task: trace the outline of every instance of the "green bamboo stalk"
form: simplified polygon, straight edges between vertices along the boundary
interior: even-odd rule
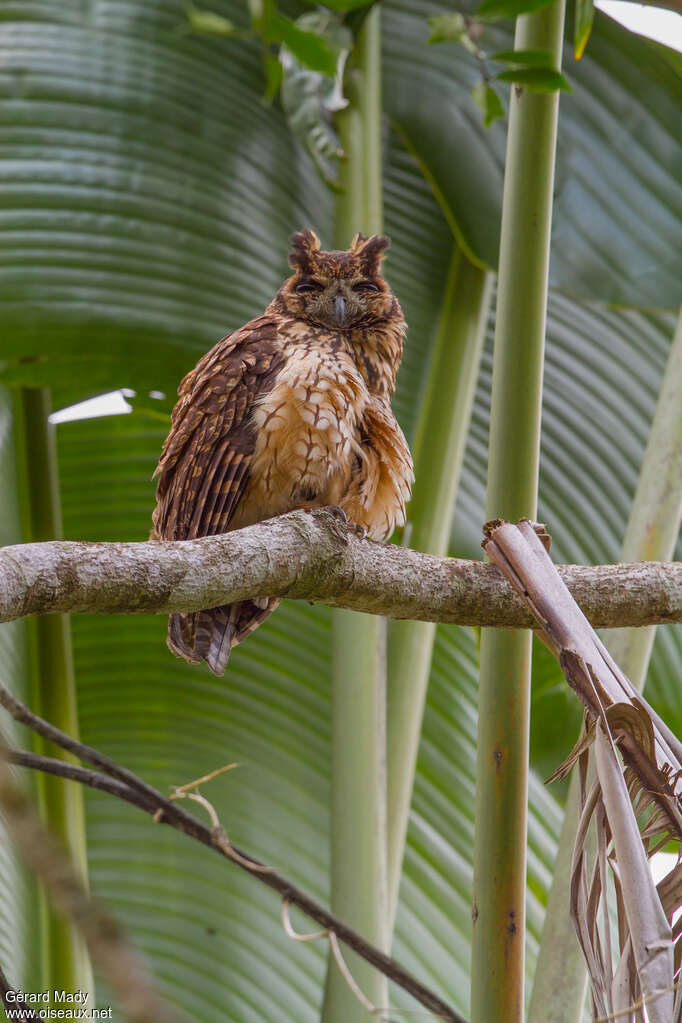
[[[0,935],[3,970],[27,991],[40,990],[42,981],[39,964],[29,962],[30,943],[27,937],[38,934],[40,905],[38,886],[33,877],[26,877],[24,866],[12,852],[4,820],[0,825],[0,900],[5,920],[12,922],[12,930]],[[15,447],[12,391],[0,387],[0,489],[2,514],[0,518],[0,547],[22,542]],[[21,622],[0,625],[0,660],[2,681],[22,700],[28,700],[28,680],[25,624]],[[24,745],[30,733],[3,716],[2,729],[5,740],[12,745]],[[35,794],[35,782],[31,779],[25,779],[30,791]]]
[[[15,416],[22,530],[24,542],[58,539],[63,536],[54,429],[49,423],[50,395],[46,389],[21,389],[15,398]],[[35,711],[69,734],[79,736],[69,619],[67,615],[49,615],[27,620],[30,705]],[[93,990],[92,973],[84,943],[69,921],[53,910],[43,896],[41,900],[41,937],[34,947],[40,947],[42,989],[68,991]],[[42,818],[48,828],[63,844],[83,879],[87,881],[87,853],[82,788],[55,777],[41,775],[37,780],[37,789]],[[67,759],[68,755],[55,747],[49,747],[38,737],[34,737],[35,752]]]
[[[542,383],[553,184],[558,113],[558,94],[536,94],[512,85],[504,189],[494,358],[487,508],[487,518],[502,517],[513,520],[536,514]],[[531,651],[531,632],[485,629],[482,636],[479,696],[477,778],[475,824],[471,1023],[521,1023],[524,1009],[524,963],[527,796]],[[556,0],[549,8],[517,18],[515,48],[551,51],[556,67],[560,67],[564,17],[564,0]]]
[[[387,950],[389,942],[386,893],[385,778],[384,770],[385,736],[385,621],[377,617],[335,610],[333,625],[331,894],[331,910],[382,950]],[[357,1001],[334,961],[330,957],[322,1016],[324,1023],[345,1023],[349,1020],[368,1023],[374,1019]],[[356,983],[374,1006],[384,1008],[388,1006],[388,989],[386,977],[354,954],[343,953]]]
[[[332,714],[331,910],[384,951],[388,948],[386,865],[385,716],[386,706],[385,620],[342,610],[333,611]],[[346,248],[357,230],[368,234],[381,232],[382,218],[380,11],[378,5],[368,14],[359,33],[346,84],[349,106],[338,115],[338,127],[346,159],[341,174],[344,191],[338,197],[336,215],[336,246]],[[330,956],[322,1014],[323,1023],[371,1023],[376,1018],[360,1004]],[[374,1007],[388,1007],[388,985],[385,977],[358,957],[348,954],[347,961],[355,981]]]
[[[408,524],[404,538],[412,548],[439,556],[447,555],[450,530],[480,364],[491,292],[492,275],[472,265],[455,244],[444,293],[432,361],[413,448],[416,481],[408,511]],[[396,911],[407,825],[435,632],[435,624],[396,620],[390,625],[388,655],[387,768],[388,877],[391,930]]]
[[[682,316],[681,311],[663,379],[619,559],[625,563],[652,560],[672,560],[682,522]],[[579,1023],[582,1017],[587,981],[586,971],[569,912],[570,869],[577,825],[579,784],[575,774],[571,782],[538,957],[529,1011],[529,1023]],[[654,625],[646,628],[610,630],[604,640],[613,658],[641,692],[644,687],[656,629]]]
[[[662,383],[620,556],[623,562],[658,560],[665,561],[672,560],[682,524],[682,313],[681,309]],[[652,626],[639,629],[621,629],[608,631],[608,646],[610,653],[640,691],[644,689],[656,628]]]

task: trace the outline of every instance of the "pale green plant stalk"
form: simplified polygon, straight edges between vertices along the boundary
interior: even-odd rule
[[[389,945],[386,879],[386,842],[385,719],[386,709],[385,620],[337,609],[333,613],[332,716],[331,908],[335,913],[384,951]],[[382,227],[380,8],[376,5],[367,17],[359,33],[352,62],[347,74],[348,107],[338,115],[338,127],[346,159],[342,169],[343,192],[338,198],[336,222],[336,246],[346,248],[356,232],[379,233]],[[371,1023],[376,1018],[361,1005],[330,956],[322,1014],[323,1023]],[[384,975],[350,953],[346,958],[355,982],[368,1000],[379,1009],[388,1007],[388,984]]]
[[[486,515],[514,520],[536,513],[546,306],[559,93],[535,94],[512,84],[504,188],[493,375],[488,488]],[[481,645],[475,828],[471,1023],[521,1023],[524,1009],[524,961],[527,794],[531,651],[531,632],[484,629]],[[515,48],[551,51],[556,67],[560,67],[564,17],[564,0],[556,0],[549,8],[517,18]]]
[[[7,926],[4,933],[0,933],[0,946],[3,950],[1,964],[6,975],[28,990],[39,990],[42,982],[41,963],[31,959],[29,938],[39,934],[40,894],[36,880],[30,875],[18,854],[8,855],[10,848],[6,825],[3,820],[0,824],[0,904]],[[0,547],[21,542],[21,535],[14,417],[12,391],[0,387],[0,487],[2,514],[0,518]],[[0,678],[21,700],[28,700],[28,665],[26,637],[26,623],[0,624]],[[2,731],[5,741],[16,746],[25,745],[28,733],[17,727],[3,715]],[[30,792],[36,792],[35,780],[26,779]]]
[[[63,537],[54,429],[49,423],[50,395],[46,389],[23,389],[18,392],[15,403],[18,472],[20,481],[22,531],[24,542],[58,539]],[[27,620],[30,705],[34,711],[71,735],[79,737],[69,620],[66,615],[49,615]],[[42,989],[72,992],[93,990],[92,974],[84,943],[70,922],[57,912],[41,897],[41,935],[33,936],[32,947],[35,956],[39,948]],[[51,833],[61,841],[82,878],[87,882],[87,856],[85,822],[81,787],[59,778],[41,774],[35,779],[42,818]],[[33,737],[36,752],[69,760],[68,755],[55,747],[48,747],[39,737]]]
[[[682,523],[682,315],[681,311],[662,383],[620,556],[622,562],[672,559]],[[530,1004],[529,1023],[579,1023],[582,1017],[587,981],[585,966],[569,913],[570,870],[577,825],[579,785],[573,772],[546,914]],[[656,627],[609,630],[605,642],[613,658],[640,691],[644,688]]]
[[[435,345],[413,450],[416,480],[410,505],[404,540],[414,549],[440,556],[447,555],[450,530],[478,375],[491,293],[492,275],[470,263],[456,244],[442,302]],[[397,906],[405,839],[435,632],[435,624],[397,620],[390,625],[388,651],[387,764],[388,879],[391,931]]]
[[[384,763],[385,741],[385,622],[382,618],[340,610],[333,613],[332,821],[331,836],[331,909],[373,943],[386,951],[388,944],[386,877],[385,782]],[[367,1023],[374,1018],[360,1004],[330,956],[322,1018],[325,1023],[341,1023],[350,1020]],[[343,952],[356,984],[375,1007],[386,1008],[388,1003],[388,986],[385,976],[354,954]]]
[[[653,560],[672,561],[682,522],[682,310],[678,321],[660,391],[621,552],[621,561],[626,563]],[[640,691],[644,689],[656,626],[646,628],[609,630],[608,645],[610,653]]]

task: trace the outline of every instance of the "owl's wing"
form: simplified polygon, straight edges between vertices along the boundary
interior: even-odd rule
[[[343,504],[344,510],[351,520],[364,525],[373,539],[386,540],[397,527],[405,524],[405,506],[410,497],[414,474],[411,454],[403,433],[387,401],[375,396],[365,408],[361,425],[361,444],[357,450],[359,470],[354,475],[349,493]]]
[[[172,413],[171,427],[155,475],[159,476],[156,508],[153,516],[155,537],[159,539],[188,539],[225,532],[247,484],[249,467],[255,444],[255,432],[250,422],[255,400],[270,389],[284,360],[277,344],[277,326],[275,318],[264,316],[252,321],[214,346],[183,380],[179,388],[179,399]]]
[[[156,472],[159,476],[153,535],[156,539],[177,540],[213,535],[226,531],[247,485],[256,436],[250,421],[255,401],[271,388],[284,360],[276,343],[278,326],[273,318],[264,315],[219,342],[181,382],[179,398],[172,415],[171,427]],[[195,664],[204,660],[215,674],[223,675],[231,647],[269,615],[280,601],[255,599],[190,614],[173,614],[169,618],[168,645],[175,654]]]

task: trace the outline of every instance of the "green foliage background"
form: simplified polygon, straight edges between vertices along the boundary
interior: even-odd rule
[[[50,385],[56,408],[111,388],[134,388],[132,415],[64,424],[58,431],[65,536],[86,540],[145,539],[154,498],[151,477],[179,379],[215,340],[262,310],[286,274],[287,235],[309,224],[330,244],[334,202],[276,104],[265,105],[261,52],[257,41],[189,37],[179,30],[186,18],[181,0],[0,1],[0,238],[4,385]],[[616,559],[679,304],[682,141],[680,56],[597,15],[586,56],[576,65],[567,44],[564,69],[574,93],[561,96],[539,511],[552,533],[556,560],[597,563]],[[224,681],[172,659],[164,644],[165,620],[152,617],[75,617],[72,622],[82,737],[165,790],[236,759],[242,766],[207,789],[231,838],[326,902],[328,879],[330,619],[327,609],[289,602],[234,655]],[[112,904],[171,998],[196,1021],[314,1021],[318,1014],[325,969],[324,947],[294,945],[280,932],[278,903],[268,891],[185,838],[158,827],[126,805],[89,791],[86,800],[92,889]],[[506,126],[498,121],[486,132],[468,94],[480,74],[473,58],[453,44],[427,47],[427,15],[447,11],[445,5],[391,1],[383,6],[384,74],[385,224],[393,244],[386,270],[411,325],[394,407],[409,438],[414,430],[455,238],[476,263],[495,267]],[[477,638],[472,630],[439,627],[415,789],[394,953],[464,1013],[468,1002]],[[561,817],[560,790],[545,790],[541,781],[570,749],[580,716],[551,659],[538,653],[534,675],[529,870],[529,972],[532,968]],[[452,553],[476,557],[483,518],[491,357],[489,332],[452,533]],[[32,894],[4,842],[0,849],[0,953],[4,969],[24,985],[36,974]],[[647,695],[679,735],[682,729],[679,693],[682,629],[659,629]],[[19,539],[8,392],[0,405],[1,540]],[[24,669],[21,626],[1,627],[2,676],[21,689]],[[211,8],[246,29],[247,9],[233,0],[216,0]],[[509,28],[488,26],[482,44],[491,51],[510,48]]]

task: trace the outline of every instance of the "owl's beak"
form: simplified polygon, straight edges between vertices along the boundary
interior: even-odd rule
[[[346,302],[343,296],[337,293],[333,303],[333,319],[336,324],[341,327],[345,325],[346,317]]]

